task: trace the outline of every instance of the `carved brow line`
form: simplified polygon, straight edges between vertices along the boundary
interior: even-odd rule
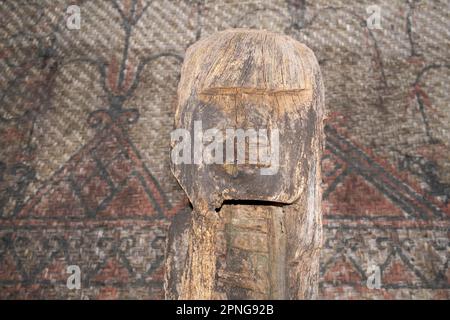
[[[211,87],[213,88],[208,88],[201,91],[199,95],[207,95],[211,96],[224,95],[235,95],[243,93],[245,94],[262,95],[296,95],[306,91],[311,91],[312,89],[305,88],[301,89],[262,89],[256,88],[234,87]]]

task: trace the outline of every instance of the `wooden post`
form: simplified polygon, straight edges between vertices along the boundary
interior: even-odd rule
[[[169,242],[166,266],[166,298],[195,299],[309,299],[317,296],[318,262],[322,240],[321,203],[321,180],[320,161],[323,145],[324,90],[317,60],[310,49],[289,37],[264,31],[240,29],[232,29],[209,36],[189,48],[184,62],[178,92],[178,103],[174,126],[188,133],[183,138],[172,142],[172,171],[192,202],[193,210],[189,218],[173,224]],[[240,141],[236,133],[239,129],[246,134]],[[177,161],[173,158],[182,154],[184,161]],[[235,129],[234,136],[229,137],[229,128]],[[251,133],[253,128],[258,134],[256,139]],[[188,135],[192,144],[186,145]]]

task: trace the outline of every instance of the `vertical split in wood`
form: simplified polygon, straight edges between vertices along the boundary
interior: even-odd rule
[[[269,298],[278,300],[283,299],[287,299],[286,266],[286,245],[287,241],[286,236],[286,228],[284,218],[284,213],[282,207],[267,207],[267,215],[270,219],[271,225],[270,224],[269,234],[273,236],[269,237],[270,247],[269,253],[270,259],[270,285]]]

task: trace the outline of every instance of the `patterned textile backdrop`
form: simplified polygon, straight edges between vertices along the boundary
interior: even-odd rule
[[[186,199],[169,170],[169,136],[172,126],[180,68],[186,48],[200,38],[217,31],[233,27],[259,28],[287,34],[311,47],[319,59],[325,81],[328,115],[326,152],[323,159],[325,236],[321,268],[320,298],[433,298],[450,299],[449,238],[450,212],[450,13],[449,0],[419,1],[414,0],[326,1],[285,0],[235,1],[190,0],[180,1],[142,0],[0,0],[0,298],[72,298],[77,299],[124,298],[163,299],[164,257],[168,227],[172,218],[190,214]],[[81,290],[69,290],[66,285],[68,265],[78,265],[81,270]],[[370,5],[378,5],[381,10],[381,29],[367,28]],[[71,4],[80,7],[81,29],[72,29],[73,11],[66,11]],[[373,271],[380,270],[381,288],[368,289],[366,283]]]

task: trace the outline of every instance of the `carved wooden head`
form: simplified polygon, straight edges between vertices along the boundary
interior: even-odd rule
[[[172,171],[195,207],[199,201],[211,208],[220,206],[224,200],[253,200],[291,203],[299,197],[310,173],[313,161],[318,161],[315,151],[322,147],[317,136],[322,134],[324,93],[319,66],[313,52],[302,44],[287,36],[256,30],[232,29],[206,38],[189,47],[183,66],[178,91],[178,103],[176,113],[175,126],[181,132],[172,142]]]

